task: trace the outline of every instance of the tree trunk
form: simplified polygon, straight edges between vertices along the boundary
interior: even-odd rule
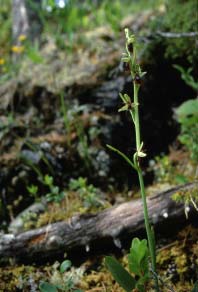
[[[145,235],[144,221],[141,198],[105,210],[93,215],[82,215],[76,216],[67,221],[55,223],[41,228],[14,235],[15,234],[5,234],[0,237],[0,257],[4,258],[9,257],[13,257],[21,261],[27,261],[48,260],[53,257],[69,252],[75,251],[79,249],[87,252],[91,251],[92,253],[97,250],[102,251],[113,244],[118,248],[122,248],[122,240],[130,239],[135,236],[139,235],[141,231]],[[187,222],[184,210],[184,205],[181,203],[177,203],[171,199],[172,195],[177,192],[189,192],[193,190],[198,190],[198,183],[192,183],[176,187],[167,191],[148,197],[147,200],[150,220],[158,234],[164,231],[168,234],[176,228],[177,229]],[[198,218],[198,212],[191,206],[188,213],[188,220]]]
[[[39,39],[42,29],[41,21],[39,15],[40,10],[41,12],[41,0],[13,0],[12,5],[12,25],[13,43],[17,45],[21,44],[20,43],[19,36],[21,35],[25,35],[29,39],[32,41]]]

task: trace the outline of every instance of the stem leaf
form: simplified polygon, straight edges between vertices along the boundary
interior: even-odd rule
[[[42,282],[39,286],[39,290],[42,292],[58,292],[58,290],[55,285],[51,284],[47,282]]]
[[[106,146],[111,150],[115,152],[121,156],[130,166],[136,170],[136,168],[132,161],[131,161],[129,157],[122,152],[116,148],[108,144]]]
[[[135,288],[136,282],[134,278],[129,274],[127,270],[125,270],[122,266],[115,258],[108,256],[106,257],[105,258],[105,263],[107,267],[111,273],[114,278],[117,282],[126,292],[130,292]]]

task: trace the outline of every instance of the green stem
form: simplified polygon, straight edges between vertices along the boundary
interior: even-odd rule
[[[153,271],[154,271],[155,287],[157,292],[159,292],[159,288],[158,279],[156,272],[156,261],[155,248],[154,243],[153,236],[151,228],[149,221],[148,210],[147,206],[145,190],[143,177],[142,172],[143,171],[139,168],[137,172],[138,172],[139,181],[140,185],[141,193],[143,204],[143,208],[145,224],[148,241],[149,248],[151,259],[152,272]]]
[[[138,92],[140,87],[141,79],[145,72],[142,72],[140,67],[136,59],[136,44],[133,35],[129,36],[129,30],[125,28],[126,40],[126,53],[124,54],[123,61],[129,63],[131,76],[133,82],[134,96],[132,104],[129,97],[121,94],[121,98],[124,103],[124,107],[119,110],[129,110],[131,117],[135,127],[136,147],[136,151],[133,157],[133,164],[130,159],[121,153],[114,149],[113,150],[117,152],[134,168],[135,168],[138,174],[142,200],[143,204],[143,208],[144,218],[147,236],[148,241],[148,245],[151,259],[151,264],[153,273],[155,276],[155,284],[156,292],[159,292],[158,277],[156,273],[156,263],[155,246],[155,242],[153,230],[152,230],[150,225],[146,197],[144,182],[142,171],[139,161],[140,158],[146,156],[142,148],[144,144],[141,142],[140,127],[139,113]]]
[[[61,107],[62,112],[64,123],[64,124],[67,136],[68,147],[71,148],[71,133],[70,124],[67,114],[67,109],[64,99],[64,95],[62,91],[60,95]]]
[[[135,115],[134,119],[135,121],[135,127],[136,143],[136,151],[138,151],[140,147],[141,142],[140,141],[140,126],[139,117],[138,100],[138,95],[139,85],[135,84],[135,81],[134,84],[134,101],[135,107],[134,111]]]
[[[138,158],[137,156],[136,165],[139,181],[140,187],[142,200],[143,204],[143,209],[145,224],[148,241],[149,248],[151,259],[152,270],[156,273],[156,265],[155,250],[153,236],[151,228],[149,221],[148,209],[147,206],[145,189],[143,177],[141,168],[139,165]],[[136,136],[136,151],[138,152],[139,149],[141,144],[140,131],[139,111],[138,106],[138,95],[139,85],[134,82],[134,106],[135,104],[134,113],[135,134]],[[158,279],[155,277],[156,290],[159,291],[158,283]]]
[[[143,208],[145,223],[146,230],[147,234],[148,242],[151,258],[152,268],[155,273],[156,271],[155,254],[153,243],[152,233],[151,228],[149,222],[148,210],[147,205],[146,198],[145,189],[142,172],[140,168],[138,170],[138,176],[140,185],[141,193],[143,204]]]

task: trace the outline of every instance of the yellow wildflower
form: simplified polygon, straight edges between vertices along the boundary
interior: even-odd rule
[[[24,46],[13,46],[12,48],[12,52],[19,54],[23,52],[24,50]]]
[[[4,65],[5,63],[5,59],[1,58],[0,59],[0,65]]]
[[[19,34],[18,40],[22,42],[26,39],[26,35],[22,34],[20,36]]]

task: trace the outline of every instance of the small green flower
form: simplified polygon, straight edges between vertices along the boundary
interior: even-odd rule
[[[143,146],[143,142],[142,142],[137,152],[137,156],[140,157],[146,157],[146,152],[145,154],[142,150]]]
[[[131,98],[126,94],[122,95],[120,92],[120,96],[124,104],[118,111],[118,112],[132,110],[134,106],[134,103],[131,102]]]

